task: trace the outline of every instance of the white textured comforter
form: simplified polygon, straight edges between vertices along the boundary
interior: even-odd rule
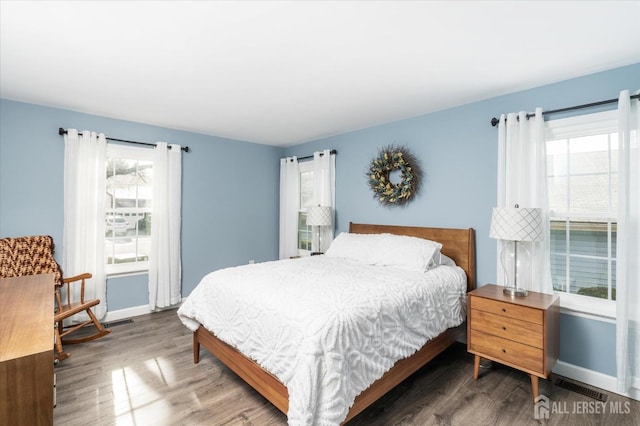
[[[386,267],[365,265],[358,262],[324,256],[313,256],[304,258],[262,263],[218,270],[204,277],[178,311],[181,321],[193,332],[201,325],[272,373],[287,387],[289,395],[288,421],[290,425],[338,425],[344,420],[356,396],[391,368],[395,362],[412,354],[428,341],[448,328],[462,324],[466,314],[466,276],[460,267],[440,266],[424,274]]]

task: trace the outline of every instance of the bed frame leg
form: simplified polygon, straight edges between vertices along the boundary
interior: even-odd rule
[[[197,333],[198,332],[194,332],[193,335],[193,352],[194,362],[195,364],[199,363],[200,344],[198,340]]]

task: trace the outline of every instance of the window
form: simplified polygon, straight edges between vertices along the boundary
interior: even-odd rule
[[[299,197],[300,203],[298,215],[298,248],[299,254],[310,254],[312,247],[312,227],[306,224],[307,212],[307,208],[313,205],[313,169],[314,171],[313,161],[299,162],[299,181],[300,195]]]
[[[611,305],[616,297],[616,242],[617,220],[617,119],[615,111],[610,111],[547,122],[546,139],[551,238],[550,242],[552,279],[554,290],[563,293],[563,298],[586,301],[585,296],[591,299],[585,303],[592,303],[596,300],[607,301]]]
[[[110,144],[107,149],[105,225],[105,260],[107,273],[111,274],[133,272],[147,270],[150,250],[151,226],[151,214],[153,187],[153,163],[151,159],[152,150],[141,148]]]

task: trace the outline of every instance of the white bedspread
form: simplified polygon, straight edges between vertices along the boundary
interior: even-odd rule
[[[356,396],[391,368],[395,362],[412,354],[428,341],[448,328],[462,324],[466,315],[466,276],[460,267],[440,266],[424,274],[386,267],[365,265],[352,261],[321,256],[262,263],[218,270],[204,277],[178,311],[181,322],[194,332],[200,324],[273,374],[287,387],[289,395],[288,421],[290,425],[338,425],[344,420]]]

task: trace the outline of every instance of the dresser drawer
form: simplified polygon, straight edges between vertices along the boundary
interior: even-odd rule
[[[469,348],[472,352],[526,371],[544,374],[543,362],[544,358],[542,349],[515,342],[511,340],[488,334],[472,329],[469,338]]]
[[[543,311],[537,309],[489,299],[481,297],[470,297],[470,308],[479,310],[503,316],[522,320],[541,325],[543,324]]]
[[[538,324],[513,318],[509,318],[483,311],[472,309],[470,313],[472,319],[471,324],[471,328],[482,332],[518,342],[541,349],[544,349],[544,339],[543,326]]]

